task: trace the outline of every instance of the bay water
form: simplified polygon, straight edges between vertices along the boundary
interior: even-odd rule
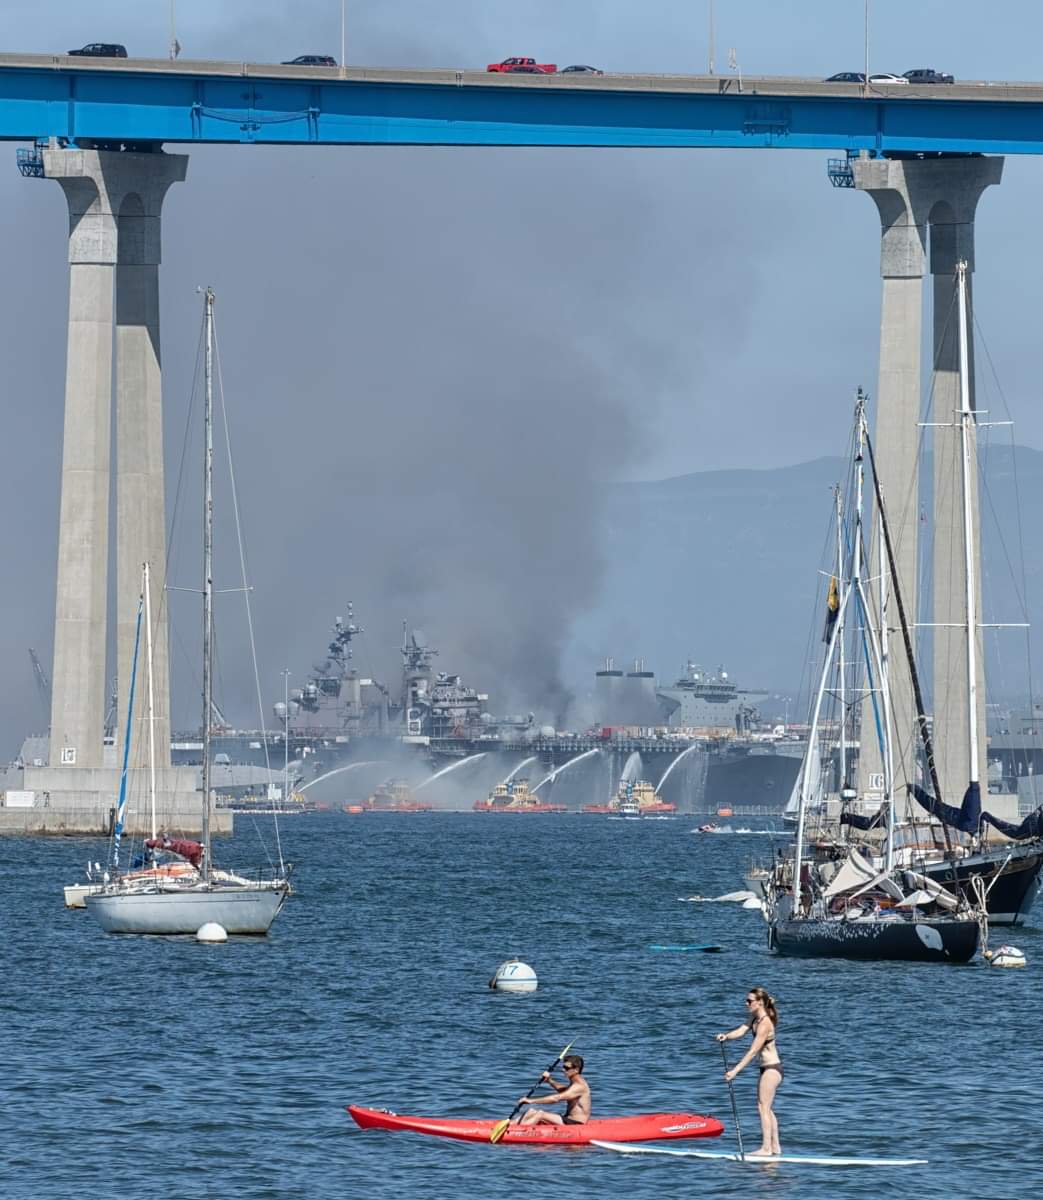
[[[630,822],[580,815],[346,814],[336,811],[285,818],[280,831],[296,889],[267,937],[204,946],[191,939],[105,936],[86,912],[63,910],[61,889],[107,848],[85,839],[1,839],[3,947],[0,1197],[23,1200],[187,1195],[255,1200],[372,1196],[419,1200],[528,1195],[647,1198],[761,1196],[789,1198],[1018,1196],[1043,1184],[1035,1131],[1043,1088],[1038,1030],[1043,941],[1036,929],[993,932],[1027,952],[1027,969],[789,960],[769,953],[762,916],[733,904],[688,901],[740,889],[747,860],[771,857],[767,836],[698,834],[693,819]],[[619,1156],[601,1150],[476,1145],[357,1129],[343,1108],[353,1102],[411,1114],[503,1117],[568,1041],[585,1057],[597,1115],[686,1110],[719,1116],[727,1132],[708,1148],[734,1149],[733,1122],[716,1033],[744,1021],[744,994],[759,984],[779,1000],[778,1040],[786,1072],[777,1103],[784,1152],[804,1154],[925,1157],[929,1166],[870,1170]],[[235,836],[215,844],[221,866],[263,863],[274,845],[269,821],[239,815]],[[536,993],[513,997],[486,986],[498,962],[517,955],[540,976]],[[754,1065],[735,1082],[746,1149],[758,1145]],[[719,943],[721,953],[650,950],[652,944]]]

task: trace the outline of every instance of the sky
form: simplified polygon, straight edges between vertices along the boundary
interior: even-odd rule
[[[163,334],[168,480],[172,490],[193,382],[202,283],[217,290],[220,346],[250,557],[266,701],[281,693],[283,667],[302,677],[349,598],[367,632],[358,665],[390,678],[401,621],[424,627],[444,669],[459,670],[496,696],[496,708],[563,704],[576,683],[568,649],[585,617],[609,610],[597,490],[601,484],[733,467],[773,468],[839,452],[846,440],[853,388],[875,386],[879,301],[877,213],[867,197],[829,187],[824,155],[803,152],[204,147],[191,150],[188,180],[170,191],[164,211]],[[3,220],[0,355],[4,437],[0,441],[0,560],[8,566],[0,640],[0,753],[12,753],[36,708],[26,647],[50,665],[67,297],[65,201],[58,186],[17,176],[12,145],[0,181]],[[480,67],[511,53],[623,71],[703,72],[708,52],[707,0],[347,0],[347,60],[354,65]],[[976,313],[1025,445],[1043,448],[1043,412],[1035,403],[1038,307],[1024,292],[1043,251],[1035,198],[1043,173],[1036,159],[1008,159],[1003,182],[981,201],[977,225]],[[966,79],[1028,79],[1038,76],[1039,6],[1025,1],[872,0],[869,57],[874,71],[930,65]],[[863,65],[864,0],[715,0],[717,69],[725,71],[731,46],[744,73],[822,75]],[[177,0],[176,26],[183,57],[277,61],[302,52],[339,54],[341,5],[335,0]],[[167,0],[7,1],[0,11],[0,47],[8,51],[59,52],[91,40],[122,40],[132,55],[165,56],[171,15]],[[170,601],[184,664],[175,678],[174,722],[194,722],[194,610],[182,596]],[[249,721],[249,671],[242,666],[243,636],[229,632],[223,639],[226,703],[238,721]],[[195,534],[174,529],[171,583],[193,584]],[[692,630],[677,630],[677,661],[698,650]]]

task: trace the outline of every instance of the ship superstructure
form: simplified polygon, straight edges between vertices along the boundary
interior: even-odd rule
[[[690,659],[686,664],[685,672],[671,687],[657,688],[656,696],[669,726],[705,730],[714,729],[734,731],[741,734],[746,732],[757,715],[751,702],[769,695],[763,690],[737,688],[722,665],[715,671],[709,671]]]
[[[440,739],[451,738],[476,739],[493,724],[493,717],[485,710],[489,697],[464,683],[460,675],[433,671],[432,660],[439,652],[429,646],[422,631],[415,629],[408,632],[403,628],[402,708],[404,713],[404,732],[408,738],[422,737]]]

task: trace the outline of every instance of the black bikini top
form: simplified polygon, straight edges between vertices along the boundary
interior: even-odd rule
[[[775,1042],[775,1031],[774,1028],[765,1041],[765,1045]],[[761,1018],[757,1017],[750,1025],[751,1032],[754,1032]]]

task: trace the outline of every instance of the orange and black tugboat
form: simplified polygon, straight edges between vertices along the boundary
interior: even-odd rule
[[[530,791],[526,780],[517,780],[509,783],[497,784],[486,800],[477,800],[474,805],[474,810],[480,812],[513,813],[563,813],[567,811],[566,806],[544,803],[535,793]]]
[[[621,780],[616,794],[608,804],[591,804],[583,806],[582,813],[615,816],[631,816],[648,817],[671,816],[676,815],[676,804],[663,801],[658,797],[652,785],[646,781],[631,782]]]
[[[413,813],[433,811],[433,806],[413,799],[411,789],[404,781],[391,779],[377,786],[364,803],[354,803],[343,805],[344,811],[352,815],[356,815],[366,812],[380,812]]]

